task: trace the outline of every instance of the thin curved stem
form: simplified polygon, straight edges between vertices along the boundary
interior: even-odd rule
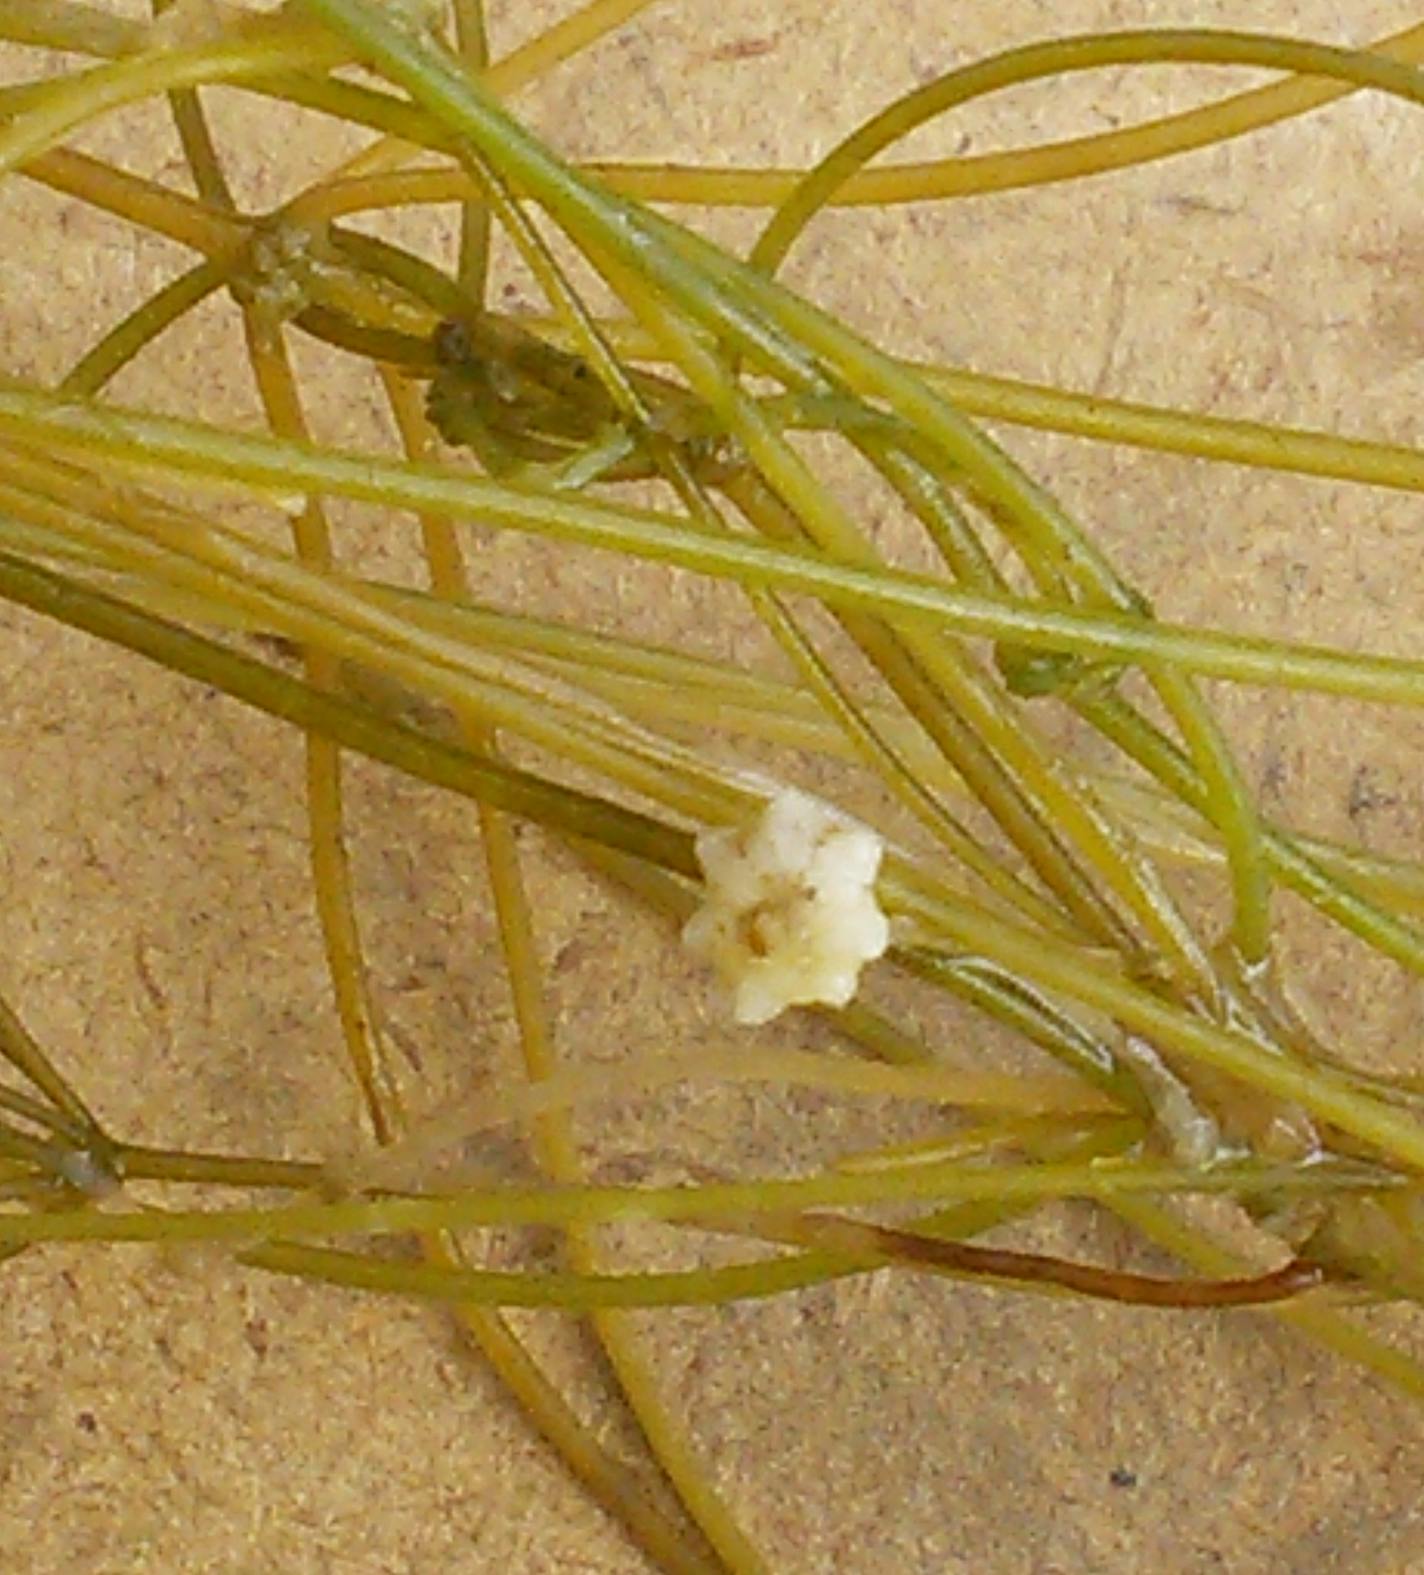
[[[1025,45],[945,74],[888,106],[844,139],[811,170],[780,205],[751,252],[754,266],[774,270],[811,218],[852,175],[882,151],[925,122],[959,106],[1016,84],[1114,65],[1179,63],[1258,66],[1293,73],[1323,76],[1356,87],[1370,87],[1424,104],[1424,74],[1406,61],[1359,51],[1259,34],[1201,29],[1163,29],[1094,34]]]
[[[123,106],[158,93],[192,87],[207,82],[229,81],[303,68],[319,68],[340,64],[349,59],[349,52],[334,44],[329,34],[272,23],[247,35],[226,36],[214,43],[183,49],[163,50],[123,59],[58,80],[49,90],[44,102],[0,129],[0,176],[53,149],[79,126]]]
[[[228,266],[209,260],[187,270],[135,309],[84,354],[58,385],[62,392],[89,397],[97,393],[146,347],[193,308],[221,288],[231,274]]]

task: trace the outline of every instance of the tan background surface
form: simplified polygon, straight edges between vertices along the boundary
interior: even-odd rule
[[[767,1305],[644,1319],[646,1347],[726,1493],[781,1574],[1230,1570],[1237,1575],[1424,1569],[1420,1415],[1261,1318],[1184,1318],[1065,1307],[932,1283],[875,1278]],[[441,1313],[265,1280],[205,1258],[126,1251],[37,1253],[6,1269],[0,1303],[0,1568],[37,1571],[642,1571],[646,1565],[549,1457],[494,1385],[465,1362]],[[29,618],[0,614],[0,984],[114,1129],[132,1138],[323,1156],[347,1144],[356,1112],[342,1083],[306,880],[296,741],[234,707]],[[868,330],[906,351],[1106,392],[1415,441],[1421,384],[1424,234],[1411,202],[1424,164],[1424,117],[1371,98],[1219,150],[1092,183],[947,207],[825,219],[794,257],[793,277]],[[951,64],[1046,32],[1149,23],[1238,25],[1360,42],[1418,18],[1417,6],[1380,0],[1218,3],[683,0],[663,5],[525,99],[525,111],[578,155],[803,162],[893,94]],[[1384,649],[1408,648],[1424,601],[1417,500],[1010,435],[1174,618],[1218,620]],[[511,1039],[475,850],[461,809],[358,765],[352,797],[366,923],[383,1004],[401,1044],[440,1089],[459,1087]],[[715,1011],[662,937],[530,837],[564,1046],[585,1059],[717,1037]],[[20,182],[0,186],[0,365],[52,378],[114,317],[169,276],[179,253]],[[1418,717],[1232,694],[1222,702],[1271,804],[1312,828],[1418,852]],[[720,1101],[677,1096],[614,1119],[603,1141],[652,1175],[682,1138],[724,1163],[775,1166],[874,1139],[874,1116],[842,1119],[808,1099],[739,1094]],[[652,597],[642,577],[516,543],[495,542],[480,571],[531,606],[568,606],[706,647],[730,599],[685,581]],[[978,149],[1111,125],[1193,100],[1220,76],[1173,70],[1014,94],[923,133],[915,149]],[[1375,1056],[1417,1063],[1418,994],[1304,924],[1292,933],[1326,1019]],[[117,396],[249,421],[254,409],[229,306],[220,303],[120,381]],[[241,200],[268,206],[351,147],[329,127],[214,94],[215,121],[249,140]],[[376,392],[304,348],[322,434],[354,443],[381,436]],[[134,112],[107,122],[85,144],[134,168],[177,181],[177,149],[160,115]],[[412,568],[409,540],[376,545],[372,520],[348,513],[345,541],[400,574]],[[1064,1214],[1061,1243],[1112,1255],[1118,1239],[1082,1215]],[[495,3],[503,44],[563,8]],[[582,1369],[556,1324],[524,1319],[564,1372]],[[721,215],[714,230],[744,238],[745,217]]]

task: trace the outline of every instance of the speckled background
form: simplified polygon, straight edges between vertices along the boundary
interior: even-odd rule
[[[1231,1570],[1232,1575],[1361,1575],[1424,1568],[1421,1415],[1260,1316],[1153,1316],[881,1276],[763,1305],[639,1318],[644,1350],[724,1491],[781,1575],[1030,1575]],[[25,1571],[642,1572],[646,1563],[552,1460],[490,1378],[466,1361],[442,1313],[264,1279],[200,1254],[40,1251],[6,1267],[0,1301],[0,1567]],[[322,1157],[350,1145],[356,1106],[342,1079],[307,882],[297,741],[237,707],[24,615],[0,616],[0,986],[114,1129],[131,1138]],[[1422,378],[1424,233],[1410,200],[1424,162],[1424,117],[1362,97],[1221,149],[1049,191],[822,220],[792,258],[791,278],[885,343],[916,355],[1118,395],[1415,442]],[[892,95],[954,63],[1034,37],[1109,25],[1234,25],[1361,42],[1418,19],[1419,7],[1384,1],[881,0],[668,0],[521,99],[521,111],[577,156],[800,164]],[[1424,508],[1406,495],[1279,478],[1013,432],[1004,439],[1046,476],[1170,616],[1394,651],[1418,647]],[[360,763],[350,770],[354,846],[375,978],[394,1037],[439,1094],[458,1090],[512,1044],[476,847],[465,809]],[[587,1061],[721,1038],[713,1004],[659,931],[531,835],[526,839],[564,1050]],[[1312,829],[1406,852],[1420,846],[1419,716],[1222,691],[1233,738],[1272,809]],[[182,254],[21,180],[0,184],[0,366],[53,379],[104,326],[171,275]],[[718,1164],[772,1168],[874,1140],[878,1119],[793,1095],[735,1091],[720,1099],[681,1093],[610,1115],[599,1142],[654,1175],[673,1145],[692,1142]],[[489,541],[477,561],[482,581],[534,608],[564,609],[706,649],[757,649],[729,593],[519,541]],[[971,151],[1112,126],[1193,102],[1228,80],[1213,71],[1154,70],[1015,92],[921,132],[910,151]],[[1418,1065],[1419,992],[1310,924],[1296,923],[1288,942],[1309,969],[1320,1019],[1378,1061]],[[216,301],[118,381],[114,397],[249,422],[256,411],[231,307]],[[239,200],[268,207],[356,145],[332,124],[217,92],[208,101],[220,133],[245,139]],[[331,355],[297,345],[320,435],[348,443],[385,440],[378,393]],[[144,108],[105,121],[82,145],[137,171],[179,181],[177,144],[159,112]],[[600,1374],[558,1319],[518,1319],[600,1416]],[[414,573],[413,545],[339,509],[343,548],[394,575]],[[1121,1240],[1083,1211],[1065,1211],[1042,1239],[1111,1256]],[[495,0],[501,48],[566,8]],[[744,241],[751,219],[723,212],[710,229]]]

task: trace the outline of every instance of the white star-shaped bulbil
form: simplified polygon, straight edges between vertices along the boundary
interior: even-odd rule
[[[811,796],[788,788],[769,801],[754,820],[742,826],[703,832],[696,839],[696,853],[706,879],[703,904],[683,929],[687,950],[710,964],[731,996],[733,1017],[741,1024],[767,1023],[789,1005],[820,1004],[843,1006],[854,997],[863,965],[885,953],[891,930],[873,889],[885,847],[879,835]]]

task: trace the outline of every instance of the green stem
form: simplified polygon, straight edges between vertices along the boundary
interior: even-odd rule
[[[1202,1171],[1150,1160],[1093,1161],[987,1167],[955,1161],[860,1173],[831,1173],[788,1179],[645,1188],[587,1185],[508,1187],[436,1197],[394,1197],[334,1202],[307,1202],[267,1208],[104,1211],[89,1209],[60,1214],[0,1214],[0,1245],[49,1241],[163,1242],[193,1241],[260,1242],[306,1236],[372,1235],[501,1226],[579,1227],[642,1221],[694,1224],[701,1220],[783,1214],[810,1209],[922,1203],[940,1206],[978,1201],[1015,1202],[1189,1193],[1232,1197],[1267,1196],[1304,1197],[1402,1192],[1403,1180],[1377,1168],[1347,1161],[1320,1160],[1306,1166],[1228,1161]]]
[[[232,269],[221,263],[210,261],[199,264],[178,276],[108,332],[77,361],[58,387],[65,393],[83,396],[94,395],[142,350],[189,311],[223,286]]]
[[[673,517],[643,510],[620,509],[452,474],[441,468],[309,447],[58,397],[36,390],[0,387],[0,423],[23,436],[140,468],[239,482],[286,496],[294,490],[312,490],[483,522],[671,564],[714,576],[817,597],[832,606],[856,608],[1021,645],[1077,654],[1110,664],[1165,664],[1208,677],[1409,706],[1424,704],[1424,660],[1348,653],[1322,647],[1157,623],[1142,616],[1044,607],[1041,602],[958,591],[931,577],[841,563],[813,551],[714,535]]]
[[[8,42],[36,46],[53,50],[107,57],[115,57],[136,52],[148,41],[149,31],[143,23],[114,15],[98,8],[68,0],[46,0],[39,6],[32,0],[0,0],[0,38]]]
[[[83,1131],[96,1134],[102,1132],[96,1120],[75,1090],[57,1069],[19,1017],[4,999],[0,997],[0,1053],[42,1093],[56,1109]]]
[[[96,67],[54,82],[44,102],[0,130],[0,174],[6,174],[61,143],[74,129],[99,116],[156,93],[304,67],[321,69],[348,61],[348,51],[334,45],[329,36],[272,21],[259,27],[192,48],[158,50]]]
[[[480,1305],[560,1308],[575,1311],[687,1306],[714,1306],[780,1295],[868,1269],[844,1253],[806,1252],[770,1261],[670,1273],[506,1272],[402,1263],[355,1253],[278,1242],[241,1252],[238,1260],[253,1267],[310,1280],[357,1289]]]
[[[573,835],[594,839],[692,877],[698,873],[690,834],[661,824],[641,814],[435,740],[344,699],[321,692],[284,673],[154,617],[57,574],[0,552],[0,596],[134,651],[283,720],[324,735],[350,749],[390,765],[414,777]]]
[[[1424,105],[1424,73],[1412,65],[1366,52],[1246,32],[1185,29],[1165,29],[1096,34],[1024,45],[949,73],[891,104],[844,139],[805,176],[778,209],[750,254],[753,264],[772,271],[809,220],[854,173],[878,153],[929,120],[973,100],[1027,82],[1112,66],[1172,63],[1251,66],[1330,78],[1359,87],[1369,87]],[[319,10],[328,0],[307,0]]]

